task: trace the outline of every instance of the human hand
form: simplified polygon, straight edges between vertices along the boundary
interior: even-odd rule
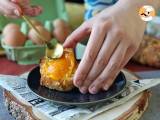
[[[20,17],[20,16],[22,13],[23,10],[23,14],[30,16],[35,16],[39,15],[42,11],[42,8],[39,6],[30,6],[30,0],[0,0],[0,13],[7,17],[13,18],[17,18]],[[21,7],[18,5],[19,3],[21,6]]]
[[[75,47],[77,43],[83,40],[86,36],[90,36],[84,55],[80,63],[73,79],[75,85],[79,88],[82,93],[90,92],[91,94],[95,94],[102,89],[107,91],[114,81],[114,80],[122,68],[126,65],[129,60],[134,54],[138,48],[142,39],[144,33],[145,27],[145,23],[140,19],[138,15],[137,8],[133,7],[123,7],[127,5],[125,4],[118,3],[106,9],[89,20],[84,22],[81,26],[72,33],[67,39],[64,44],[64,47]]]

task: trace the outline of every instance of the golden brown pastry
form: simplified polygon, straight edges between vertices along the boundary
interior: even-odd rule
[[[141,46],[140,46],[138,51],[136,53],[133,58],[133,60],[145,65],[147,65],[155,67],[160,68],[160,40],[152,37],[150,36],[144,36]]]
[[[57,59],[51,59],[47,58],[47,57],[42,60],[40,64],[41,81],[41,85],[51,89],[55,89],[61,91],[68,91],[74,88],[74,87],[72,79],[73,76],[77,67],[77,65],[73,50],[71,49],[64,49],[64,52],[61,58]]]

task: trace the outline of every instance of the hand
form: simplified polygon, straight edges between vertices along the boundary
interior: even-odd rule
[[[81,41],[89,35],[90,37],[83,57],[79,65],[74,77],[74,84],[79,88],[82,93],[90,92],[91,94],[95,94],[102,89],[107,91],[114,81],[114,80],[122,68],[126,65],[129,60],[134,54],[138,48],[142,39],[144,33],[145,27],[145,23],[141,20],[135,7],[123,7],[127,5],[119,3],[117,3],[111,7],[106,9],[89,20],[85,22],[68,37],[64,44],[64,47],[75,47],[76,44]]]
[[[35,16],[39,15],[42,11],[42,8],[39,6],[30,6],[30,4],[29,0],[0,0],[0,13],[7,17],[13,18],[17,18],[20,17],[22,10],[24,14],[30,16]],[[21,7],[18,5],[19,3],[21,6]]]

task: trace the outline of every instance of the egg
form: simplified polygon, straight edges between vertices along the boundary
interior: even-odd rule
[[[10,32],[4,36],[3,37],[2,39],[5,45],[7,45],[13,47],[23,46],[25,44],[26,38],[26,37],[22,32],[14,30],[10,30]]]
[[[33,28],[29,31],[28,38],[34,42],[32,43],[38,44],[36,45],[41,45],[45,43],[44,41],[40,39],[35,30]],[[51,33],[48,31],[46,31],[48,30],[41,26],[36,26],[37,29],[41,35],[42,36],[44,37],[46,42],[50,41],[51,39]]]
[[[63,43],[71,32],[70,30],[66,28],[67,29],[64,29],[58,28],[54,30],[53,33],[54,37],[60,42]]]
[[[10,31],[20,31],[20,26],[16,24],[12,23],[10,23],[6,25],[3,30],[3,34],[2,32],[3,36],[4,36],[10,33]]]
[[[53,21],[54,28],[53,33],[54,37],[59,41],[60,41],[62,44],[71,32],[72,31],[70,27],[67,22],[61,19],[56,19],[58,20]]]
[[[62,26],[65,27],[69,27],[68,23],[64,20],[62,19],[55,19],[53,22],[53,26],[56,27]]]
[[[31,19],[32,24],[35,26],[43,26],[43,24],[39,21],[35,19]]]

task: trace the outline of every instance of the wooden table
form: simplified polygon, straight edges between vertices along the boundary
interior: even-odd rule
[[[19,75],[25,72],[30,70],[34,67],[37,65],[19,65],[12,61],[8,60],[7,60],[5,56],[0,56],[0,74],[15,75]],[[125,69],[126,68],[134,72],[143,71],[157,70],[155,68],[144,66],[137,63],[131,62],[130,62],[126,65]]]
[[[5,56],[1,56],[0,59],[0,74],[13,75],[19,75],[30,70],[34,67],[37,65],[18,65],[14,62],[10,61],[5,58]],[[151,105],[149,107],[148,111],[147,111],[142,119],[143,120],[158,120],[160,118],[160,114],[158,114],[160,111],[160,91],[160,86],[158,86],[152,89],[152,90],[154,94],[151,100]],[[126,66],[125,68],[126,68],[134,72],[144,71],[159,70],[154,68],[143,66],[133,62],[129,62]],[[13,120],[13,119],[9,114],[3,104],[3,100],[2,89],[0,89],[0,120]]]

